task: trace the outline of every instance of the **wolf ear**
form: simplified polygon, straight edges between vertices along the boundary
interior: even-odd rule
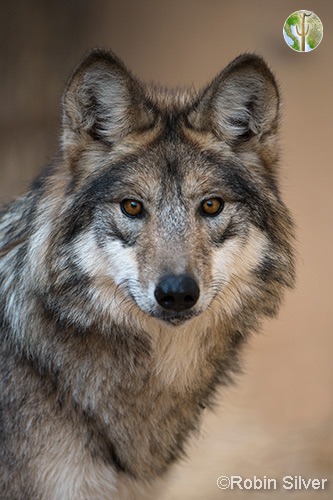
[[[256,137],[260,141],[266,141],[270,135],[270,141],[276,135],[279,111],[279,96],[275,79],[263,59],[253,54],[245,54],[238,57],[227,66],[200,95],[194,110],[190,112],[188,119],[191,126],[198,130],[213,130],[216,135],[224,139],[231,145],[235,145],[252,137]]]
[[[93,139],[103,141],[112,144],[131,132],[135,130],[142,130],[150,126],[154,119],[153,112],[146,103],[144,94],[140,85],[129,72],[115,55],[108,51],[97,49],[90,52],[74,71],[67,85],[63,99],[64,144],[67,140],[72,144],[83,134],[89,134]]]

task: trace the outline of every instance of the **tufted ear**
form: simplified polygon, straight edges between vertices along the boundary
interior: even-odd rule
[[[211,130],[219,137],[227,141],[231,146],[254,137],[260,142],[267,142],[271,148],[275,139],[277,130],[279,110],[279,96],[277,87],[274,77],[266,64],[261,57],[253,54],[244,54],[235,59],[218,75],[208,87],[203,90],[196,104],[194,111],[190,112],[188,119],[191,126],[198,130]]]
[[[112,53],[106,50],[96,49],[88,54],[74,71],[67,85],[63,99],[63,112],[64,144],[68,141],[71,145],[83,135],[111,144],[115,143],[128,134],[136,130],[143,130],[151,125],[154,119],[153,112],[147,102],[140,84],[134,78],[119,59]]]

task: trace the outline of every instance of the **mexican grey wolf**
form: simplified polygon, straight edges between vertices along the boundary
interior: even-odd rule
[[[169,467],[182,456],[189,437],[199,425],[204,407],[211,407],[217,387],[230,381],[237,366],[237,354],[251,332],[257,329],[262,318],[276,315],[284,290],[294,282],[293,227],[288,211],[281,200],[277,181],[279,97],[274,77],[260,56],[245,54],[232,61],[206,88],[194,95],[188,91],[168,91],[139,83],[112,52],[94,49],[73,72],[63,96],[63,133],[58,155],[51,165],[36,179],[28,193],[7,207],[1,214],[0,280],[1,362],[1,397],[0,496],[2,500],[89,500],[158,498]]]

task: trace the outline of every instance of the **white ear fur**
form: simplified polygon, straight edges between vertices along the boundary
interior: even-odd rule
[[[153,121],[152,113],[145,104],[145,97],[141,86],[132,76],[117,57],[110,52],[102,50],[94,50],[86,57],[74,72],[67,86],[63,100],[64,120],[64,133],[68,132],[81,134],[86,132],[93,138],[112,143],[120,139],[135,129],[147,127]]]
[[[188,115],[190,123],[197,129],[211,129],[219,136],[231,143],[254,136],[260,138],[265,134],[276,129],[279,107],[279,97],[275,79],[264,61],[258,56],[251,54],[245,54],[237,58],[226,67],[201,94],[198,100],[196,109]]]

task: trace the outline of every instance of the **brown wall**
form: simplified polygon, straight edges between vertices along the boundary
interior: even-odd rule
[[[278,320],[265,323],[264,334],[254,337],[245,355],[245,374],[239,377],[238,386],[227,390],[215,415],[207,415],[201,437],[192,447],[189,460],[175,470],[168,499],[266,498],[266,493],[261,491],[221,491],[216,486],[217,477],[224,475],[265,476],[278,479],[280,486],[276,492],[266,492],[268,498],[333,498],[333,437],[332,428],[333,402],[332,253],[333,168],[331,159],[332,135],[332,85],[333,81],[332,48],[333,4],[327,0],[300,3],[293,0],[232,0],[121,0],[59,0],[54,2],[37,1],[2,2],[0,24],[0,88],[1,102],[0,125],[0,200],[5,203],[24,190],[27,184],[54,152],[60,121],[59,101],[64,84],[72,68],[87,49],[93,46],[111,47],[140,78],[173,86],[186,85],[202,86],[233,58],[245,51],[255,51],[264,56],[277,76],[284,102],[281,175],[284,198],[294,214],[298,226],[299,256],[297,289],[288,295]],[[292,51],[284,42],[282,31],[286,17],[300,8],[313,9],[324,24],[324,36],[320,46],[312,52],[303,54]],[[307,478],[328,478],[331,482],[325,491],[286,491],[281,487],[284,475],[302,475]]]

